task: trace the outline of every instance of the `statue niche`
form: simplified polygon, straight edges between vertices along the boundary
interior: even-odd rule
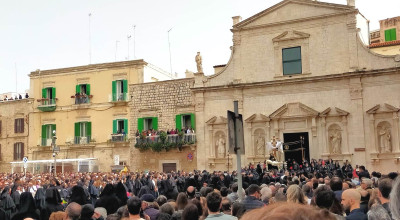
[[[328,130],[329,144],[329,152],[332,154],[340,154],[342,151],[342,132],[340,126],[336,125],[338,124],[334,124],[330,126]]]
[[[379,123],[377,127],[378,139],[378,143],[379,147],[378,152],[383,153],[389,153],[392,151],[391,130],[391,124],[385,121],[380,123]]]
[[[215,151],[216,153],[217,151],[216,156],[218,158],[225,158],[226,148],[226,139],[224,133],[220,132],[221,133],[216,134]]]
[[[260,156],[264,156],[265,154],[265,135],[263,130],[261,129],[257,129],[254,134],[255,140],[255,144],[254,148],[256,153],[256,155]]]

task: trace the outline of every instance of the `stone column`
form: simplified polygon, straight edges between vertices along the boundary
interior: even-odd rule
[[[346,116],[342,116],[342,124],[343,128],[342,131],[343,129],[342,136],[342,154],[349,154],[349,150],[348,137],[347,118]]]
[[[253,150],[254,136],[252,130],[252,123],[250,122],[251,123],[247,123],[246,128],[247,126],[247,135],[244,136],[245,140],[247,139],[247,141],[248,145],[246,145],[246,141],[245,144],[246,146],[248,146],[245,151],[246,155],[253,156],[254,156],[254,153],[252,152],[256,152]]]
[[[209,141],[210,139],[211,145],[210,143],[211,147],[209,149],[209,154],[211,157],[215,157],[215,147],[214,138],[212,126],[211,125],[208,131]]]
[[[323,154],[328,154],[329,152],[327,143],[326,128],[326,117],[322,117],[321,119],[321,123],[322,137]]]
[[[378,153],[377,148],[378,150],[378,140],[377,135],[375,131],[375,119],[374,114],[370,114],[369,126],[370,128],[370,142],[373,148],[374,149],[371,149],[373,153]]]
[[[400,138],[399,127],[399,117],[398,112],[393,112],[393,118],[392,135],[392,152],[397,153],[399,153],[400,151],[400,143],[399,136]]]

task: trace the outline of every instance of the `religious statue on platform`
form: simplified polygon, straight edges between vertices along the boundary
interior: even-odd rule
[[[282,160],[283,150],[282,142],[280,142],[274,135],[272,139],[270,142],[267,142],[267,150],[268,154],[272,154],[276,159],[277,161],[281,161]]]
[[[386,126],[382,126],[378,132],[378,133],[380,140],[379,139],[380,145],[380,153],[387,153],[391,152],[391,135],[390,128]]]
[[[198,73],[202,73],[203,72],[202,63],[202,58],[199,51],[198,53],[197,51],[197,54],[195,58],[196,63],[197,67],[197,71]]]
[[[219,138],[216,142],[217,152],[218,152],[217,157],[220,158],[224,158],[225,156],[225,140],[222,136],[220,133]]]
[[[329,138],[330,143],[331,147],[331,153],[334,154],[340,154],[341,152],[341,140],[342,142],[341,131],[337,129],[336,130],[332,130],[330,135]]]
[[[264,155],[265,153],[265,138],[263,137],[262,136],[260,132],[256,141],[257,154],[260,155]]]

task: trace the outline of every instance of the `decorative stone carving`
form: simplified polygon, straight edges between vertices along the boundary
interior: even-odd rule
[[[219,137],[216,142],[217,156],[217,158],[224,158],[225,156],[225,151],[226,153],[225,146],[225,139],[221,133],[219,136]]]
[[[379,147],[378,151],[381,153],[389,153],[392,151],[391,134],[390,124],[386,122],[383,122],[377,129],[379,140]]]
[[[260,155],[264,155],[265,153],[265,138],[261,135],[263,134],[259,133],[257,138],[256,143],[257,154]]]
[[[196,63],[197,67],[197,71],[198,73],[202,73],[203,72],[202,63],[202,58],[199,51],[198,53],[197,51],[197,54],[195,58]]]
[[[342,151],[342,136],[340,127],[337,125],[332,125],[330,129],[328,130],[329,134],[329,144],[330,148],[329,149],[331,154],[340,154]]]

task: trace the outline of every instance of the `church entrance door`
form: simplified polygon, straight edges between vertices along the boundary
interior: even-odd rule
[[[284,140],[283,148],[285,155],[285,159],[286,161],[291,160],[296,160],[297,163],[301,164],[302,162],[302,152],[301,148],[303,147],[304,154],[305,160],[310,161],[309,144],[309,139],[308,132],[301,132],[297,133],[285,133],[283,134]],[[305,137],[303,143],[301,143],[301,137]]]

